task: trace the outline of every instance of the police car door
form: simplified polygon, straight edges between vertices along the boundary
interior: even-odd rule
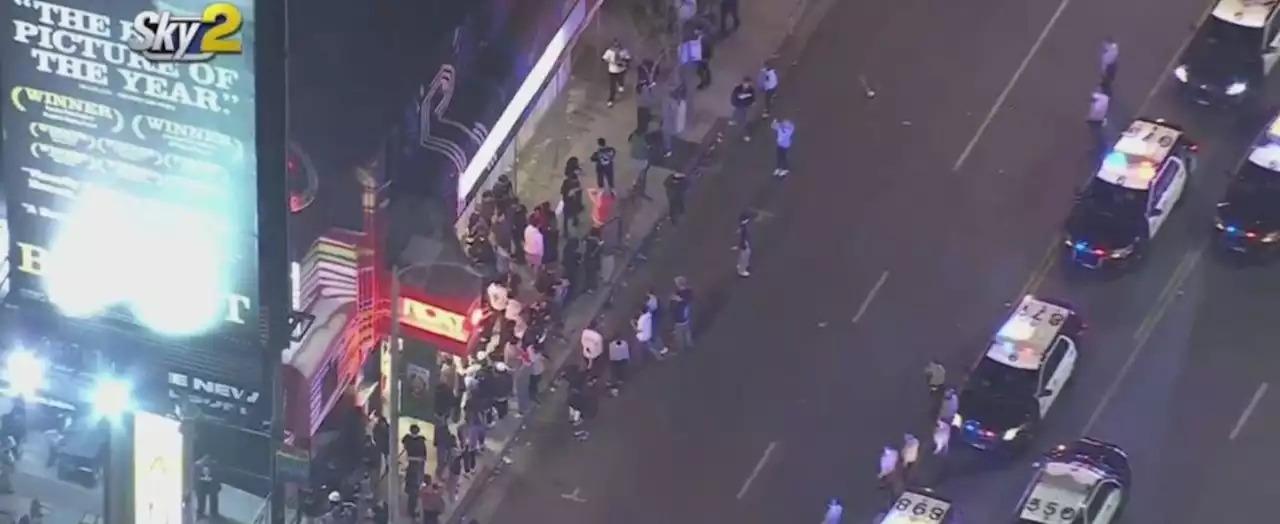
[[[1040,390],[1038,394],[1039,411],[1042,418],[1047,413],[1054,402],[1058,397],[1070,376],[1075,360],[1075,345],[1069,338],[1059,335],[1053,343],[1045,357],[1040,376]]]
[[[1087,507],[1089,520],[1087,524],[1114,524],[1118,522],[1123,501],[1123,492],[1118,484],[1111,480],[1103,480],[1095,491]]]
[[[1165,162],[1152,185],[1149,191],[1146,216],[1148,220],[1149,230],[1149,237],[1154,237],[1165,222],[1173,207],[1181,196],[1186,180],[1186,170],[1182,158],[1172,154]]]

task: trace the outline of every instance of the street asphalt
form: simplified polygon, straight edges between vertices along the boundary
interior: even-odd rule
[[[824,501],[835,496],[846,502],[846,522],[865,522],[886,504],[874,477],[880,448],[929,423],[921,369],[931,357],[946,362],[954,378],[973,362],[1013,301],[1026,290],[1071,302],[1089,323],[1072,388],[1049,415],[1036,450],[1086,434],[1127,448],[1136,474],[1125,522],[1169,524],[1268,521],[1272,517],[1263,501],[1280,461],[1266,455],[1280,433],[1280,391],[1266,392],[1248,409],[1258,389],[1280,368],[1280,359],[1269,344],[1280,330],[1272,312],[1280,286],[1271,267],[1237,268],[1206,249],[1213,204],[1265,118],[1265,110],[1228,112],[1188,107],[1175,98],[1166,70],[1208,5],[1202,0],[1075,0],[1060,10],[1058,2],[839,2],[825,17],[796,66],[783,72],[782,113],[797,120],[794,174],[782,181],[768,176],[773,154],[771,136],[728,148],[719,173],[696,190],[687,222],[660,243],[653,261],[654,281],[666,284],[675,273],[690,276],[699,294],[697,351],[649,366],[615,399],[604,400],[587,443],[554,436],[533,441],[541,448],[481,523],[784,523],[820,521]],[[1093,168],[1084,120],[1090,90],[1097,81],[1099,44],[1108,34],[1120,41],[1121,57],[1112,119],[1119,128],[1138,112],[1182,124],[1201,145],[1200,169],[1144,264],[1114,279],[1079,274],[1058,261],[1054,244],[1075,192]],[[993,463],[959,452],[950,459],[963,466],[934,486],[972,522],[1005,522],[1031,476],[1031,456]],[[733,275],[733,230],[739,210],[757,209],[755,265],[749,280]],[[998,98],[1004,101],[989,122],[983,121]]]

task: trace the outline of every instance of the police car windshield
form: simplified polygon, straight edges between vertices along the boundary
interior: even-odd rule
[[[1146,192],[1110,183],[1095,177],[1087,186],[1080,197],[1080,203],[1084,205],[1088,211],[1099,214],[1115,216],[1125,216],[1141,210],[1145,204],[1146,198]]]
[[[1003,363],[989,357],[984,357],[974,369],[968,381],[966,390],[979,396],[992,399],[1008,399],[1012,401],[1020,402],[1035,395],[1038,381],[1038,371],[1021,369]]]
[[[1235,183],[1230,185],[1230,194],[1227,200],[1235,200],[1243,198],[1280,198],[1280,174],[1247,161],[1240,170]]]

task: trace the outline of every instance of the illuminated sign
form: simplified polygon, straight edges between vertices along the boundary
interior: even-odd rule
[[[470,339],[472,329],[465,315],[454,312],[420,301],[401,296],[400,324],[414,328],[461,343],[467,343]]]
[[[208,62],[156,63],[129,48],[140,3],[78,0],[5,2],[5,37],[0,43],[0,114],[4,135],[2,158],[10,234],[10,299],[50,303],[67,315],[85,317],[109,315],[169,336],[190,336],[230,328],[225,334],[248,340],[257,340],[257,197],[253,66],[248,53]],[[251,42],[253,23],[242,18],[240,32],[245,42]],[[253,2],[243,2],[239,8],[250,12]]]
[[[134,416],[134,471],[135,523],[140,524],[181,524],[183,520],[184,485],[187,480],[183,457],[184,444],[180,423],[164,416],[146,412],[137,412]]]
[[[239,54],[243,52],[243,42],[236,38],[242,28],[244,16],[233,3],[216,3],[205,8],[199,17],[185,17],[171,12],[143,11],[136,16],[133,22],[134,38],[130,40],[130,48],[154,62],[196,62],[207,61],[220,54]]]

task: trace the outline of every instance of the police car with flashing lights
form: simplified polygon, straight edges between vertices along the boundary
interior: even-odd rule
[[[1197,147],[1180,127],[1158,119],[1137,119],[1129,126],[1106,156],[1096,174],[1079,194],[1066,222],[1066,252],[1073,262],[1083,267],[1093,269],[1123,264],[1140,256],[1147,242],[1159,232],[1186,189],[1189,177],[1195,171]]]
[[[1083,438],[1070,444],[1058,446],[1048,454],[1021,499],[1016,511],[1018,524],[1113,524],[1118,523],[1125,504],[1131,477],[1127,455],[1117,446],[1088,438]]]
[[[1247,99],[1250,94],[1260,92],[1263,83],[1280,57],[1280,20],[1277,16],[1279,0],[1219,0],[1204,23],[1198,28],[1174,72],[1186,95],[1199,104],[1238,103]]]
[[[1277,115],[1270,123],[1228,185],[1225,196],[1217,205],[1214,225],[1218,233],[1216,238],[1217,244],[1231,253],[1254,255],[1275,253],[1280,245],[1280,115]]]
[[[958,522],[955,512],[950,501],[941,498],[931,490],[926,488],[913,488],[904,491],[890,507],[875,523],[880,524],[952,524]]]
[[[983,450],[1007,448],[1017,451],[1025,448],[1032,440],[1039,424],[1060,396],[1072,376],[1078,358],[1077,341],[1084,328],[1083,322],[1075,312],[1065,305],[1028,295],[1024,297],[993,338],[985,354],[971,370],[959,394],[958,412],[952,419],[952,430],[962,441],[975,448]]]

